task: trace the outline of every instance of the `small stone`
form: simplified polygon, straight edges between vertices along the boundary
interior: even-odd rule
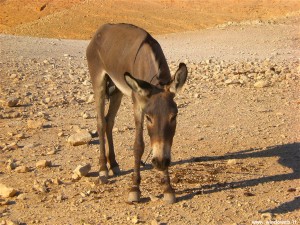
[[[41,168],[50,167],[52,165],[51,161],[45,160],[41,160],[37,162],[36,165],[37,168]]]
[[[67,197],[61,194],[56,197],[57,201],[62,201],[67,199]]]
[[[25,138],[25,134],[24,133],[20,133],[15,136],[19,139],[24,139]]]
[[[26,200],[27,198],[26,194],[22,193],[21,195],[20,193],[17,197],[18,200]]]
[[[212,59],[208,59],[204,62],[206,62],[206,64],[208,64],[212,63]]]
[[[59,132],[58,135],[60,137],[64,136],[64,133],[63,132]]]
[[[232,82],[232,80],[231,79],[227,79],[226,81],[225,79],[225,84],[231,84]]]
[[[90,142],[92,138],[91,134],[87,131],[82,131],[80,132],[72,135],[68,138],[67,142],[73,146],[76,146],[86,144]]]
[[[104,220],[108,220],[112,218],[107,215],[105,214],[104,213],[103,218]]]
[[[155,219],[151,221],[151,225],[160,225],[160,223]]]
[[[27,123],[27,127],[30,129],[39,129],[43,127],[43,121],[41,120],[28,120]]]
[[[90,85],[90,81],[89,80],[85,80],[82,84],[86,86]]]
[[[17,222],[10,220],[3,220],[3,222],[2,220],[0,224],[3,225],[18,225],[18,222]]]
[[[198,93],[196,93],[195,95],[194,93],[194,98],[200,98],[202,96]]]
[[[30,169],[26,166],[19,166],[14,170],[19,173],[24,173],[29,172]]]
[[[150,195],[149,198],[150,196],[151,201],[155,202],[159,200],[159,198],[154,195]]]
[[[82,114],[82,116],[84,119],[88,119],[91,118],[90,114],[85,112],[85,113]]]
[[[261,216],[261,218],[267,220],[271,220],[273,216],[273,214],[271,213],[262,213]]]
[[[244,195],[248,197],[251,197],[256,195],[250,192],[244,192]]]
[[[14,170],[17,166],[18,165],[14,162],[9,162],[7,166],[7,168],[9,171]]]
[[[133,220],[131,220],[133,224],[135,224],[139,223],[139,219],[137,215],[136,215],[131,219]]]
[[[286,191],[290,192],[294,192],[298,189],[294,188],[290,188]]]
[[[89,95],[88,100],[87,98],[87,103],[91,103],[94,102],[94,95]]]
[[[59,185],[63,183],[62,182],[59,178],[55,178],[53,179],[52,180],[53,184]]]
[[[8,187],[3,184],[0,183],[0,196],[5,197],[3,198],[14,197],[16,195],[17,191],[16,189]]]
[[[33,189],[42,193],[47,193],[48,191],[47,187],[46,186],[45,182],[41,183],[36,180],[34,182]]]
[[[75,181],[79,180],[81,178],[78,174],[74,173],[72,175],[72,180]]]
[[[57,151],[54,149],[52,150],[48,152],[47,151],[47,155],[52,155],[56,154]]]
[[[114,127],[112,131],[115,133],[121,132],[120,131],[120,129],[116,127]]]
[[[80,177],[86,176],[91,169],[91,165],[89,164],[84,165],[83,166],[81,165],[77,166],[75,170],[74,171],[73,170],[74,174],[76,174]]]
[[[255,84],[254,82],[254,87],[258,88],[262,88],[267,87],[269,86],[269,82],[264,80],[261,80],[257,81]]]
[[[16,98],[12,97],[13,98],[9,98],[7,101],[7,105],[10,107],[14,107],[18,104],[19,100],[20,99]]]
[[[237,160],[235,159],[231,159],[227,161],[227,165],[236,165],[237,164]]]
[[[46,104],[50,103],[51,99],[50,97],[45,97],[47,98],[44,98],[43,102]]]
[[[17,76],[17,74],[11,74],[10,77],[11,79],[15,79]]]

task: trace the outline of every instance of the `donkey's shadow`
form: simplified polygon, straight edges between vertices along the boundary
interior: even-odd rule
[[[194,162],[203,162],[208,161],[210,162],[220,160],[239,159],[254,158],[258,158],[279,157],[278,162],[282,165],[291,169],[292,169],[292,173],[283,174],[279,174],[258,178],[233,182],[224,184],[223,185],[219,183],[208,185],[203,186],[199,188],[187,189],[180,192],[178,194],[188,193],[178,198],[179,201],[193,198],[195,195],[204,194],[208,194],[224,190],[232,189],[237,188],[243,188],[255,186],[259,184],[267,183],[272,182],[278,182],[282,181],[300,179],[300,143],[293,143],[289,144],[277,146],[273,146],[263,150],[259,149],[254,149],[246,150],[231,154],[221,156],[201,157],[197,157],[187,160],[175,162],[174,161],[173,165]],[[285,213],[294,211],[300,209],[300,198],[296,197],[295,199],[289,202],[284,203],[276,208],[266,210],[263,212],[280,213]]]

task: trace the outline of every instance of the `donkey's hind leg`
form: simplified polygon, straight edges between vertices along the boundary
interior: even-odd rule
[[[117,162],[116,162],[114,149],[113,138],[112,132],[115,120],[115,118],[120,106],[123,94],[116,88],[113,93],[109,97],[109,108],[106,117],[106,133],[108,145],[107,152],[107,159],[110,165],[111,173],[112,171],[113,175],[118,175],[120,172],[119,166]]]
[[[106,126],[106,122],[104,114],[105,110],[105,104],[106,86],[106,82],[107,76],[104,71],[100,72],[94,74],[92,70],[90,70],[92,81],[93,88],[94,92],[95,103],[97,115],[97,129],[99,137],[100,153],[99,161],[100,167],[99,174],[100,182],[103,183],[107,183],[108,181],[108,174],[107,161],[105,153],[105,138]]]

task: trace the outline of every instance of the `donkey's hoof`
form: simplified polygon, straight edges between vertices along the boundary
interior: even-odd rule
[[[101,184],[107,184],[108,182],[108,172],[106,171],[100,171],[99,174],[99,180]]]
[[[139,202],[140,200],[141,193],[138,191],[130,191],[128,197],[128,202]]]
[[[121,170],[120,170],[119,166],[118,166],[111,168],[109,172],[109,175],[112,176],[117,176],[121,174]]]
[[[176,202],[176,198],[174,193],[170,192],[166,192],[165,194],[164,192],[164,201],[169,204],[177,203]]]

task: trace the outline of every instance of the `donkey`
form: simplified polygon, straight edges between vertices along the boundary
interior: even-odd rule
[[[119,166],[115,158],[112,130],[114,125],[115,117],[120,106],[121,100],[123,95],[131,96],[133,103],[134,116],[136,131],[134,146],[134,163],[133,182],[128,197],[128,202],[139,202],[141,193],[139,188],[141,180],[140,172],[141,158],[144,152],[143,127],[145,116],[147,121],[147,128],[150,139],[153,152],[152,165],[162,172],[162,182],[164,189],[164,200],[169,203],[174,203],[176,200],[174,191],[170,183],[168,168],[171,161],[171,148],[176,126],[176,118],[178,111],[176,103],[174,101],[175,93],[183,87],[187,77],[187,68],[184,63],[180,63],[178,69],[173,77],[170,75],[170,71],[165,57],[159,43],[147,32],[141,28],[128,24],[105,24],[98,29],[88,45],[86,53],[89,71],[93,88],[97,115],[97,127],[100,143],[100,155],[99,162],[100,166],[99,177],[101,183],[108,183],[108,164],[114,176],[120,173]],[[107,96],[109,100],[109,107],[105,117],[105,97]],[[107,139],[108,148],[105,152],[105,135]]]

